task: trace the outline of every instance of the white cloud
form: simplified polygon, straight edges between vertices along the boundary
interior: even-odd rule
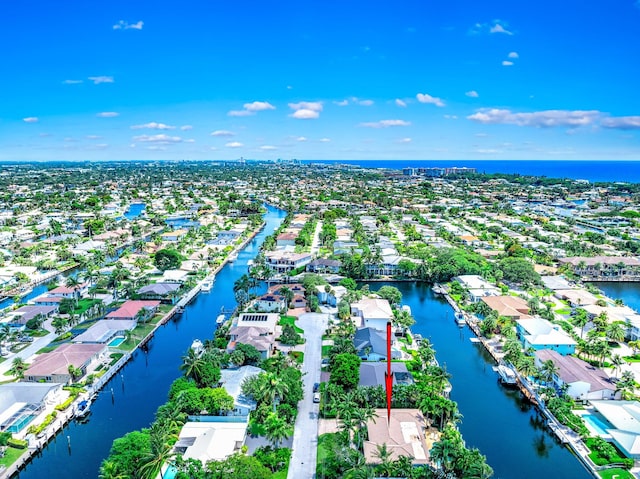
[[[359,100],[358,103],[359,105],[364,106],[371,106],[375,103],[374,102],[373,100],[368,100],[369,99],[365,100]]]
[[[107,111],[105,112],[101,112],[96,115],[97,117],[104,118],[111,118],[119,116],[119,113],[117,112],[111,111]]]
[[[505,60],[503,61],[502,62],[502,66],[513,66],[514,64],[514,63],[510,61]]]
[[[513,35],[513,33],[505,28],[499,21],[495,21],[493,25],[489,30],[491,34],[500,33],[506,34],[509,35]]]
[[[227,130],[216,130],[211,133],[211,136],[218,137],[230,137],[235,136],[235,133],[231,131]]]
[[[144,23],[143,21],[139,21],[135,23],[131,24],[126,21],[122,20],[119,21],[119,22],[114,25],[113,24],[113,29],[116,30],[125,30],[127,29],[142,30]]]
[[[444,101],[438,97],[434,97],[428,94],[426,94],[418,93],[416,96],[417,100],[421,103],[433,104],[439,107],[444,107],[445,105]]]
[[[191,125],[184,125],[180,127],[180,130],[185,131],[192,130],[193,128],[193,126]]]
[[[27,118],[23,118],[23,121],[27,123],[36,123],[40,120],[39,119],[38,117],[25,117]]]
[[[165,151],[167,150],[166,146],[156,145],[152,145],[145,147],[147,150],[158,151]]]
[[[401,99],[395,99],[395,102],[396,106],[400,107],[404,107],[403,108],[407,106],[407,103]]]
[[[255,112],[267,110],[273,110],[277,109],[271,104],[267,102],[259,101],[255,101],[251,103],[246,103],[243,105],[244,109],[253,112]]]
[[[186,139],[184,140],[186,144],[187,143],[195,143],[196,141],[195,139],[189,138],[191,139]]]
[[[513,35],[512,31],[508,30],[508,25],[506,22],[499,20],[495,20],[490,23],[477,23],[469,30],[469,34],[473,35],[482,34],[495,34],[499,33],[509,35]]]
[[[309,102],[303,101],[296,103],[289,103],[288,105],[291,109],[296,110],[302,110],[302,109],[314,111],[318,111],[318,112],[323,110],[323,102]]]
[[[586,111],[578,110],[573,111],[569,110],[549,110],[526,113],[515,113],[507,109],[483,109],[467,117],[467,119],[484,124],[509,124],[521,126],[546,127],[566,126],[573,127],[592,125],[600,116],[600,112],[595,110]]]
[[[392,119],[390,120],[383,120],[376,122],[370,122],[360,123],[360,127],[375,128],[383,128],[399,126],[408,126],[412,124],[410,122],[398,119]]]
[[[95,135],[89,135],[85,136],[86,139],[93,140],[101,139],[102,137],[103,136]]]
[[[295,111],[289,116],[293,118],[297,118],[299,120],[313,120],[319,117],[322,110],[322,101],[303,101],[296,103],[289,103],[289,108]]]
[[[518,59],[519,58],[519,54],[517,52],[513,51],[508,54],[508,58],[514,59]]]
[[[640,116],[625,116],[623,117],[614,117],[604,118],[601,123],[602,126],[606,128],[626,130],[640,129]]]
[[[239,117],[247,116],[251,116],[256,114],[256,112],[268,110],[274,110],[277,108],[271,104],[267,102],[261,101],[255,101],[250,103],[245,103],[242,110],[232,110],[228,112],[228,116]]]
[[[412,142],[412,138],[408,137],[404,138],[403,138],[399,140],[398,139],[398,143],[408,143]]]
[[[301,142],[306,142],[307,140],[307,138],[303,136],[301,136],[296,138],[296,141]]]
[[[240,117],[249,116],[256,114],[254,112],[246,110],[232,110],[227,113],[228,116],[236,117]]]
[[[331,142],[331,139],[327,138],[321,138],[319,141],[323,143],[326,143]]]
[[[111,76],[94,76],[92,77],[88,77],[88,79],[92,81],[94,84],[109,83],[114,83],[114,78]]]
[[[444,115],[444,118],[447,119],[454,119],[454,120],[458,118],[458,116],[456,115]]]
[[[242,143],[238,142],[229,142],[225,144],[226,147],[233,148],[239,148],[244,146]]]
[[[474,98],[478,98],[479,96],[479,94],[474,90],[470,90],[472,91],[468,91],[464,94],[468,97]]]
[[[266,151],[270,151],[277,150],[277,147],[270,145],[264,145],[259,147],[262,150]]]
[[[315,110],[307,109],[298,109],[293,113],[288,116],[298,119],[317,119],[319,116],[319,112]]]
[[[73,84],[79,84],[83,83],[83,80],[74,80],[69,79],[65,80],[61,83],[70,85]]]
[[[153,143],[166,144],[179,143],[183,141],[181,137],[175,136],[171,136],[164,134],[159,134],[155,135],[141,135],[133,137],[133,140],[139,142],[146,142]]]
[[[349,102],[346,98],[345,100],[339,101],[332,102],[338,106],[342,106],[340,107],[346,106],[350,103]]]
[[[170,130],[175,129],[175,126],[168,125],[161,123],[153,122],[152,122],[144,124],[136,125],[131,126],[131,129],[149,129],[166,130]]]

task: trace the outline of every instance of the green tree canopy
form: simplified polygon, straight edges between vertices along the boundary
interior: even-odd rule
[[[180,267],[183,258],[177,250],[168,248],[159,250],[155,253],[154,260],[154,264],[158,269],[163,271],[173,269],[177,269]]]
[[[330,383],[340,385],[346,389],[352,389],[358,386],[359,378],[359,369],[361,360],[357,355],[348,353],[343,353],[335,356],[331,364],[331,370]]]

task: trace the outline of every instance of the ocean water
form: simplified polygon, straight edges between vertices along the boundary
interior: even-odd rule
[[[522,160],[458,160],[454,161],[442,160],[407,161],[403,160],[338,160],[334,161],[322,160],[307,161],[303,163],[323,163],[357,165],[367,168],[384,168],[401,169],[405,167],[466,167],[475,168],[481,173],[502,173],[541,176],[552,178],[584,179],[593,182],[621,182],[640,183],[640,161],[578,161],[542,160],[538,161]]]

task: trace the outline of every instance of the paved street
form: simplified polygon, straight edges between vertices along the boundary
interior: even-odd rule
[[[19,357],[26,361],[39,350],[49,345],[58,335],[54,331],[52,324],[51,326],[52,319],[48,319],[43,325],[43,328],[51,332],[45,336],[33,338],[34,340],[29,346],[17,353],[12,353],[5,357],[5,360],[0,365],[0,375],[4,375],[12,366],[12,362],[14,358]]]
[[[313,402],[313,383],[320,382],[321,350],[322,336],[327,326],[328,320],[328,315],[319,313],[307,313],[300,316],[297,324],[304,330],[305,346],[305,352],[304,361],[302,366],[304,397],[298,406],[298,414],[295,426],[292,449],[293,449],[288,472],[288,479],[311,479],[315,477],[318,434],[318,419],[319,405]]]

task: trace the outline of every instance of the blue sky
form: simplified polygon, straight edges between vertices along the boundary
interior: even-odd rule
[[[640,2],[633,0],[539,0],[535,2],[478,0],[350,1],[165,1],[68,1],[63,8],[50,1],[21,0],[2,4],[0,99],[0,160],[73,160],[289,158],[310,159],[559,159],[640,159]]]

